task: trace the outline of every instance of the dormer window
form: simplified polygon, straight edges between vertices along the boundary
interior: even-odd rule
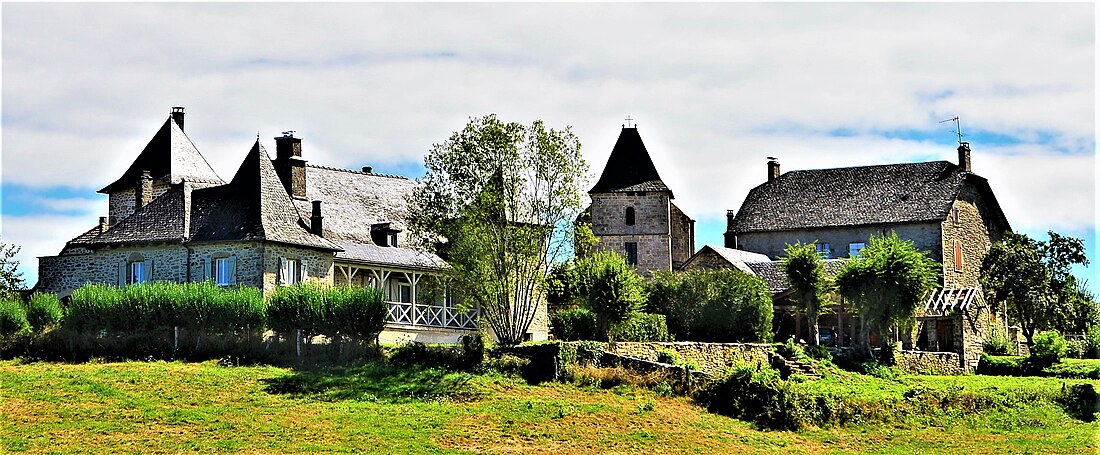
[[[398,234],[402,230],[394,227],[391,223],[387,222],[385,223],[375,223],[371,225],[371,234],[372,240],[376,245],[386,247],[396,247],[398,242]]]
[[[627,207],[625,210],[625,224],[629,226],[635,225],[635,209],[632,207]]]

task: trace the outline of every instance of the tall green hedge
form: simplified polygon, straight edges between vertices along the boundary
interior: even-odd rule
[[[25,311],[21,303],[17,298],[0,298],[0,338],[6,338],[30,330],[30,324],[28,323]]]
[[[63,316],[63,312],[59,300],[56,295],[44,293],[34,293],[25,306],[27,319],[35,332],[41,332],[60,323]]]
[[[193,283],[181,283],[156,282],[121,287],[99,284],[88,284],[74,291],[62,326],[78,333],[132,334],[180,327],[200,333],[227,333],[246,328],[259,329],[263,327],[265,316],[262,292],[254,288],[219,288],[211,282]]]
[[[676,340],[687,341],[741,342],[771,341],[772,303],[771,294],[764,280],[735,269],[725,270],[692,270],[684,272],[670,272],[657,274],[648,285],[647,312],[665,315],[669,332]]]
[[[300,329],[307,336],[323,334],[334,340],[343,337],[361,341],[370,341],[383,329],[386,315],[386,307],[381,291],[370,287],[349,287],[345,286],[327,287],[314,284],[301,284],[293,286],[279,287],[270,297],[268,307],[268,323],[273,330],[288,335]]]

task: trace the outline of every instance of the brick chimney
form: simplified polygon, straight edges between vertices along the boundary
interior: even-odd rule
[[[153,194],[153,179],[149,170],[143,170],[136,183],[135,190],[135,211],[139,210],[151,202]]]
[[[184,129],[184,107],[180,106],[175,106],[177,107],[172,107],[171,116],[182,132]]]
[[[959,162],[959,167],[963,169],[966,172],[972,172],[971,163],[971,151],[969,142],[961,142],[958,148]]]
[[[366,166],[362,167],[362,173],[366,174],[370,174],[373,172],[373,168],[370,166]]]
[[[318,200],[314,200],[312,203],[312,212],[310,220],[310,230],[314,235],[323,236],[322,225],[321,207],[322,201]]]
[[[774,180],[780,176],[780,165],[776,157],[768,157],[767,167],[768,169],[768,181]]]
[[[307,161],[302,159],[301,138],[295,137],[293,131],[285,131],[281,137],[275,137],[276,145],[276,159],[272,161],[275,169],[288,194],[293,198],[306,200],[306,165]]]

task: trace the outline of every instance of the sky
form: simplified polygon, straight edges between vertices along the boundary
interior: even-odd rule
[[[676,204],[697,221],[696,247],[722,244],[726,210],[737,210],[749,190],[765,181],[767,156],[779,157],[783,171],[906,162],[957,159],[954,123],[940,121],[958,116],[973,151],[973,172],[987,178],[1014,230],[1044,239],[1049,229],[1085,240],[1090,261],[1096,263],[1096,12],[1093,3],[612,3],[608,4],[160,3],[6,3],[2,3],[0,241],[23,247],[17,258],[29,286],[37,281],[37,257],[57,254],[68,240],[94,226],[107,211],[107,197],[95,192],[121,175],[176,106],[186,107],[186,133],[223,179],[230,179],[257,136],[270,151],[281,132],[294,129],[303,140],[303,156],[312,163],[355,169],[369,165],[378,172],[420,177],[424,154],[474,117],[494,113],[504,120],[573,128],[595,182],[627,117],[632,118]],[[1096,291],[1098,265],[1074,269]]]

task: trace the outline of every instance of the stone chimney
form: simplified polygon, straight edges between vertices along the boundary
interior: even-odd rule
[[[184,129],[184,107],[180,106],[175,106],[177,107],[172,107],[171,116],[182,132]]]
[[[960,142],[958,149],[959,162],[958,166],[966,172],[972,172],[971,163],[971,151],[969,142]]]
[[[150,203],[153,197],[153,179],[149,170],[143,170],[136,183],[135,190],[135,212],[139,210]]]
[[[293,198],[306,200],[306,165],[307,161],[302,159],[301,138],[295,137],[293,131],[285,131],[281,137],[275,137],[276,144],[276,159],[272,161],[275,169],[288,194]]]
[[[371,166],[365,166],[363,167],[362,168],[362,173],[367,174],[371,174],[373,170]]]
[[[103,216],[99,218],[99,230],[100,234],[104,233],[108,230],[110,226],[108,222],[109,217]]]
[[[768,181],[774,180],[780,176],[780,165],[776,157],[768,157],[767,167],[768,169]]]
[[[314,200],[312,203],[312,212],[310,220],[310,230],[314,235],[323,236],[322,225],[321,207],[322,201],[318,200]]]

